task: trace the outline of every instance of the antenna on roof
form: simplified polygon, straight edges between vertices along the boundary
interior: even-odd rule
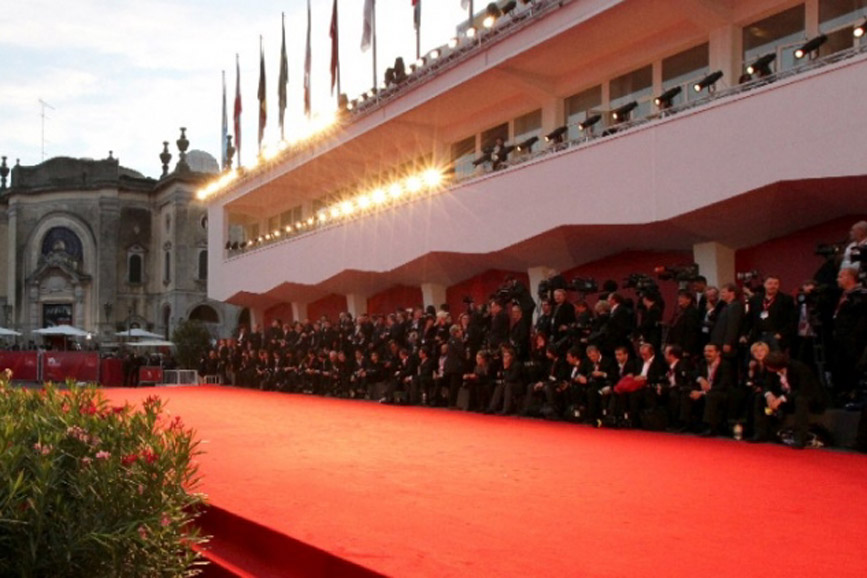
[[[53,110],[55,110],[55,108],[40,98],[39,102],[41,106],[41,121],[42,153],[42,161],[46,160],[45,159],[45,124],[46,114],[45,112],[46,108]]]

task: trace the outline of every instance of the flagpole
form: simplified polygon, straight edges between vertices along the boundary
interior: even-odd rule
[[[419,60],[420,58],[420,30],[421,24],[420,13],[421,5],[414,5],[414,16],[416,32],[416,59]],[[420,0],[416,0],[416,2],[420,2]]]
[[[377,45],[376,22],[376,2],[373,0],[372,9],[372,41],[373,63],[373,91],[377,99],[379,98],[377,78]]]
[[[336,29],[337,33],[337,42],[336,40],[338,58],[337,59],[337,92],[338,104],[340,99],[340,94],[342,94],[341,87],[341,72],[339,56],[339,20],[337,7],[338,5],[338,0],[335,0],[335,6],[334,4],[335,14],[335,19],[337,23]]]
[[[468,19],[469,19],[468,26],[472,26],[473,24],[474,10],[473,4],[473,0],[469,0],[469,4],[468,11],[469,12]]]

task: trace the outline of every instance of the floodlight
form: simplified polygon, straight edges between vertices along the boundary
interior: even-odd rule
[[[794,55],[796,59],[801,59],[808,55],[818,50],[827,40],[827,35],[821,34],[813,38],[794,51]]]

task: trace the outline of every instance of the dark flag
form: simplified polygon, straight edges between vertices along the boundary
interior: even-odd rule
[[[242,106],[240,86],[240,79],[239,58],[236,53],[236,92],[234,104],[234,134],[235,142],[234,144],[237,151],[237,166],[241,167],[241,118]]]
[[[226,83],[225,72],[223,69],[222,74],[222,114],[221,137],[221,169],[225,169],[227,166],[228,122],[227,117],[227,106]]]
[[[266,77],[265,73],[264,52],[260,35],[260,73],[258,90],[259,110],[258,144],[261,152],[262,143],[267,119]]]
[[[305,114],[308,118],[311,113],[311,28],[311,21],[310,0],[307,1],[307,36],[305,62],[304,83],[304,104]]]
[[[333,96],[335,87],[339,81],[339,44],[338,21],[338,9],[337,0],[334,0],[331,24],[330,28],[331,48],[331,62],[330,66],[331,76],[331,93]]]
[[[279,121],[281,141],[285,138],[284,131],[284,118],[287,105],[288,66],[288,62],[286,49],[285,30],[285,14],[283,14],[282,31],[282,40],[280,66],[278,85],[279,113]]]

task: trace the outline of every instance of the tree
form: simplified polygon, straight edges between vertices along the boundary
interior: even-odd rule
[[[176,346],[176,357],[179,367],[185,369],[197,369],[200,361],[210,348],[211,336],[209,332],[201,322],[190,320],[182,321],[172,334],[172,340]]]

